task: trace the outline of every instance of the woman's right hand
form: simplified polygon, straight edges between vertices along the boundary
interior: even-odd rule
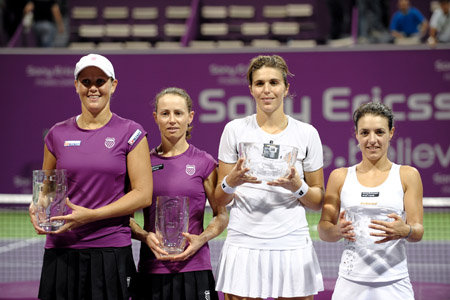
[[[145,242],[158,260],[168,260],[172,259],[168,256],[168,253],[161,248],[160,247],[161,244],[157,237],[155,233],[151,232],[148,232]]]
[[[356,242],[355,235],[356,235],[353,230],[352,222],[345,219],[345,211],[342,211],[339,215],[339,221],[337,225],[338,231],[341,237],[348,240],[352,242]]]
[[[236,164],[227,176],[226,179],[228,185],[234,188],[245,183],[261,183],[261,181],[256,178],[258,177],[250,176],[246,173],[251,170],[248,168],[243,168],[244,158],[240,158],[237,162]]]

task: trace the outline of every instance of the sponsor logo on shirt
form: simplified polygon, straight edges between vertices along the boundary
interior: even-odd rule
[[[80,146],[81,145],[81,141],[79,140],[68,140],[64,142],[64,147]]]
[[[187,174],[191,176],[195,174],[196,169],[195,165],[188,165],[190,164],[186,165],[186,174]]]
[[[108,136],[105,140],[105,146],[108,148],[112,148],[115,144],[115,138],[109,137]]]
[[[379,197],[379,192],[361,192],[361,197]]]
[[[155,171],[164,169],[164,164],[160,164],[152,166],[152,172],[156,172]]]
[[[360,202],[361,205],[378,205],[378,202]]]
[[[138,129],[136,129],[136,130],[129,140],[128,139],[128,144],[131,145],[133,145],[142,133],[143,132]]]

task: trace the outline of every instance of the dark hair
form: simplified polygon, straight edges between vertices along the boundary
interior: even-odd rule
[[[158,105],[159,99],[166,95],[170,94],[177,95],[184,99],[186,103],[186,105],[188,109],[189,114],[192,110],[192,100],[188,93],[184,90],[180,88],[174,87],[170,87],[164,89],[157,94],[155,98],[154,105],[154,111],[157,112]],[[190,123],[188,126],[186,133],[186,139],[192,138],[190,132],[192,131],[193,127]]]
[[[251,61],[248,70],[247,75],[247,79],[250,86],[252,86],[253,78],[253,73],[263,67],[268,67],[277,69],[281,72],[284,80],[285,85],[288,87],[287,76],[295,76],[289,72],[288,67],[284,59],[280,56],[276,55],[269,56],[259,55],[261,56],[254,57]]]
[[[353,116],[353,120],[356,130],[358,127],[358,122],[360,118],[367,114],[370,114],[376,116],[381,116],[387,119],[388,121],[388,126],[390,131],[393,127],[394,123],[394,116],[392,110],[387,106],[381,103],[377,102],[370,102],[361,105],[354,111]]]

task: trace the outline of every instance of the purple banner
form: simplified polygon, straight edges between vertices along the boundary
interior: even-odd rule
[[[369,101],[380,101],[393,107],[396,118],[396,129],[389,156],[395,163],[412,165],[420,171],[424,185],[424,196],[429,197],[450,197],[450,50],[431,50],[287,52],[280,54],[285,58],[294,77],[290,79],[290,92],[294,97],[285,100],[285,112],[293,117],[312,124],[318,129],[324,146],[326,179],[333,168],[356,164],[360,158],[351,118],[353,109],[361,103]],[[160,137],[152,116],[153,97],[164,87],[175,86],[186,89],[194,101],[195,116],[191,142],[216,157],[220,136],[224,126],[229,120],[255,113],[255,105],[248,88],[245,77],[249,59],[260,53],[190,53],[186,54],[115,54],[107,55],[114,65],[119,84],[111,104],[112,110],[120,116],[132,119],[142,124],[149,131],[149,143],[152,148],[158,145]],[[43,136],[53,124],[80,113],[80,103],[74,87],[73,68],[81,55],[67,54],[39,55],[5,55],[0,55],[2,92],[1,97],[2,116],[0,120],[2,145],[0,193],[31,193],[31,170],[41,168],[43,152]]]

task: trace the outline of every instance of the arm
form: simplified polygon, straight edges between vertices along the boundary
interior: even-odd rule
[[[403,33],[393,30],[392,32],[391,30],[391,34],[394,38],[398,39],[396,38],[402,38],[404,37]]]
[[[51,11],[52,9],[52,14],[57,25],[59,34],[60,33],[64,33],[64,27],[62,15],[58,4],[56,3],[52,6]]]
[[[430,31],[428,40],[428,44],[431,46],[435,46],[437,43],[437,29],[433,27],[430,27]]]
[[[218,175],[218,179],[215,191],[215,199],[220,205],[225,206],[231,202],[234,196],[234,194],[228,194],[224,192],[221,186],[223,180],[225,176],[227,176],[231,171],[234,168],[235,164],[228,164],[223,162],[219,160]],[[229,186],[230,184],[229,177],[228,180],[227,182]]]
[[[393,240],[405,238],[411,242],[417,242],[421,240],[424,232],[423,223],[423,211],[422,198],[423,190],[420,175],[416,169],[408,166],[402,166],[400,169],[400,175],[404,191],[404,198],[403,200],[406,213],[406,224],[401,217],[395,214],[388,215],[389,217],[395,219],[391,222],[374,220],[370,222],[376,225],[371,225],[368,227],[381,231],[378,233],[371,233],[372,236],[376,236],[383,237],[383,239],[376,242],[378,244]]]
[[[325,198],[320,221],[318,227],[319,236],[323,241],[332,242],[340,241],[339,240],[344,237],[352,241],[355,234],[352,232],[353,228],[350,221],[346,221],[344,217],[345,212],[340,213],[340,194],[348,169],[342,168],[335,170],[330,174],[325,194]]]
[[[131,215],[136,210],[149,206],[152,200],[151,198],[153,189],[151,167],[149,150],[146,137],[144,137],[134,149],[127,155],[127,169],[131,184],[131,190],[121,198],[114,202],[105,206],[95,209],[89,209],[73,204],[68,200],[66,201],[68,206],[73,210],[70,215],[59,217],[55,217],[54,220],[60,219],[66,221],[65,225],[55,232],[60,233],[72,228],[78,227],[87,223],[99,220],[127,215]]]
[[[145,242],[148,235],[148,232],[141,227],[136,221],[133,216],[130,219],[130,226],[131,230],[132,238],[142,242]]]
[[[394,14],[391,20],[390,26],[389,27],[391,34],[394,38],[403,38],[404,36],[402,32],[398,31],[398,12]]]
[[[411,233],[407,240],[410,242],[417,242],[421,240],[423,236],[424,232],[423,221],[423,188],[421,178],[419,172],[415,168],[407,166],[402,166],[400,170],[400,174],[405,190],[404,199],[404,203],[406,214],[407,220],[407,224],[411,226]],[[403,237],[407,236],[409,232],[409,227],[405,234]]]
[[[156,236],[156,234],[152,232],[148,232],[141,227],[136,221],[134,218],[130,218],[130,226],[132,234],[132,238],[140,241],[147,244],[152,252],[153,252],[156,258],[159,259],[163,256],[160,255],[164,255],[166,256],[169,254],[160,248],[160,243]]]
[[[199,235],[195,235],[187,233],[182,233],[189,240],[189,245],[187,249],[182,253],[174,257],[174,260],[183,260],[187,259],[192,256],[206,243],[210,240],[221,234],[226,227],[228,223],[228,213],[225,205],[219,205],[215,199],[215,195],[214,194],[217,183],[217,169],[214,169],[208,177],[203,184],[207,197],[213,212],[213,218],[204,231]]]
[[[324,196],[324,187],[323,168],[313,172],[304,172],[305,179],[305,183],[309,186],[307,193],[305,195],[298,199],[303,205],[313,210],[319,210],[322,208],[322,204]],[[291,191],[293,193],[300,189],[303,183],[294,166],[293,168],[292,166],[290,174],[284,178],[279,178],[274,181],[266,183],[272,186],[280,186]]]
[[[215,190],[215,198],[219,206],[225,206],[231,202],[234,197],[234,194],[226,194],[222,188],[222,182],[226,175],[227,176],[226,181],[229,187],[234,188],[245,183],[258,183],[262,182],[255,177],[251,177],[245,174],[251,169],[248,168],[242,169],[244,159],[240,158],[236,164],[225,163],[219,160],[218,177],[217,184]]]
[[[306,184],[307,183],[309,187],[308,191],[304,197],[300,198],[300,202],[307,207],[314,210],[321,210],[324,198],[324,181],[323,170],[322,168],[318,170],[313,172],[304,172],[305,180]]]
[[[429,33],[429,37],[427,41],[429,45],[433,47],[437,44],[438,40],[437,39],[438,31],[437,27],[438,25],[439,13],[436,11],[434,11],[433,14],[430,19],[429,28],[430,28]]]
[[[215,196],[215,189],[217,185],[217,181],[218,175],[217,169],[215,169],[205,181],[204,186],[207,198],[213,212],[213,218],[205,230],[200,236],[204,240],[204,244],[205,243],[212,239],[216,237],[224,231],[228,224],[228,213],[225,205],[221,205],[216,201]]]
[[[428,21],[425,19],[424,19],[420,26],[420,34],[422,37],[426,35],[428,28]]]

